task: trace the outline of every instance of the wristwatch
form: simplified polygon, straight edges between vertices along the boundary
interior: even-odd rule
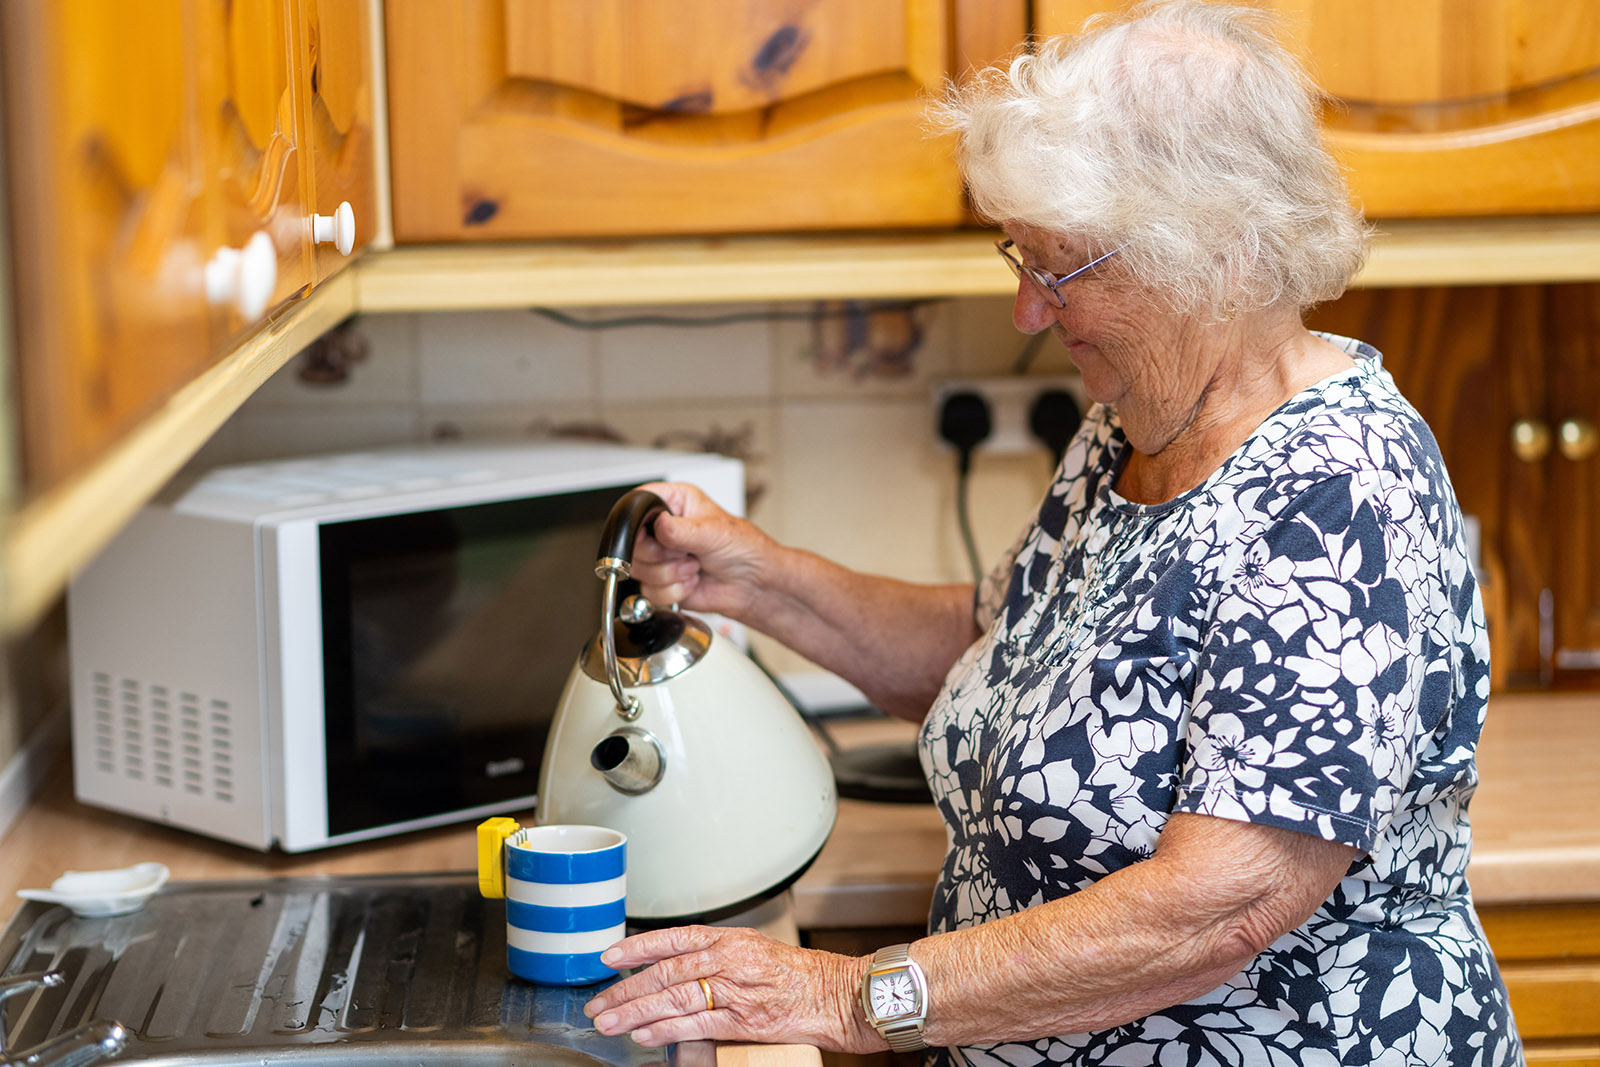
[[[862,981],[860,999],[867,1020],[896,1052],[911,1052],[926,1047],[922,1034],[928,1008],[927,984],[923,971],[908,955],[909,944],[903,943],[882,948],[874,954],[871,967]]]

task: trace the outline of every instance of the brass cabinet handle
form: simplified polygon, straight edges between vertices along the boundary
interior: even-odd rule
[[[1563,421],[1558,428],[1558,447],[1562,455],[1567,459],[1577,461],[1588,459],[1600,449],[1600,433],[1592,422],[1581,418],[1574,418]]]
[[[1548,455],[1552,442],[1552,434],[1547,424],[1541,420],[1533,419],[1518,419],[1511,428],[1511,446],[1513,454],[1520,460],[1527,463],[1539,462]]]

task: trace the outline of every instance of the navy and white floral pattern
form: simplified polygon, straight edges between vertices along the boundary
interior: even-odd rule
[[[1190,812],[1298,830],[1364,850],[1327,903],[1213,993],[1108,1031],[929,1053],[933,1062],[1015,1067],[1054,1064],[1310,1065],[1371,1064],[1505,1065],[1521,1062],[1520,1042],[1464,878],[1471,843],[1465,806],[1477,783],[1474,755],[1488,696],[1488,647],[1480,599],[1465,551],[1461,515],[1434,439],[1368,345],[1332,336],[1357,365],[1307,389],[1277,410],[1207,482],[1161,506],[1133,505],[1112,488],[1128,448],[1113,411],[1097,406],[1071,446],[1033,524],[978,592],[978,623],[988,631],[953,667],[920,735],[922,759],[952,838],[935,894],[929,931],[962,929],[1076,892],[1152,853],[1170,813]]]

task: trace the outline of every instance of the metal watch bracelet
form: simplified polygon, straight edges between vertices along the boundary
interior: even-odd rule
[[[889,968],[904,968],[916,988],[920,1010],[915,1018],[888,1024],[873,1023],[874,1027],[889,1044],[893,1051],[899,1053],[916,1051],[927,1047],[922,1034],[928,1006],[926,980],[919,965],[909,957],[909,942],[880,948],[874,955],[868,979],[869,983],[872,975]],[[863,1005],[871,1021],[872,1014],[864,996]]]

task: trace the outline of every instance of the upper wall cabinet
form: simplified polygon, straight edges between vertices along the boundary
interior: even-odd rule
[[[58,484],[92,460],[282,304],[298,296],[344,261],[335,244],[350,252],[370,231],[373,181],[368,0],[153,0],[138,4],[54,0],[0,6],[18,394],[26,496]]]
[[[316,279],[321,281],[346,265],[353,247],[364,247],[372,241],[378,220],[375,175],[374,92],[371,13],[367,0],[300,0],[298,7],[304,98],[302,125],[310,183]]]
[[[1353,191],[1370,217],[1456,216],[1507,213],[1584,212],[1600,210],[1600,5],[1584,0],[1452,0],[1448,3],[1396,3],[1391,0],[1266,0],[1260,6],[1278,9],[1285,30],[1306,56],[1314,76],[1332,101],[1325,115],[1328,143],[1349,169]],[[1090,13],[1122,6],[1098,0],[1035,0],[1035,30],[1042,35],[1078,31]]]
[[[5,88],[17,350],[20,360],[17,377],[25,460],[33,480],[57,481],[153,401],[153,384],[181,381],[207,360],[212,317],[204,286],[204,266],[214,244],[198,106],[194,21],[188,0],[163,0],[139,5],[82,2],[6,4],[3,10]]]
[[[442,5],[425,0],[388,0],[386,11],[395,235],[407,241],[955,225],[964,219],[962,193],[948,142],[926,136],[920,122],[926,96],[965,66],[988,62],[1022,40],[1026,4],[962,0],[474,0]]]
[[[207,153],[207,172],[218,218],[218,238],[223,247],[250,250],[252,242],[268,239],[276,252],[275,281],[265,302],[270,308],[307,289],[313,277],[308,195],[298,116],[303,91],[294,16],[284,0],[196,0],[200,49],[199,110]],[[224,304],[224,329],[219,344],[251,325],[263,310],[254,294]]]

